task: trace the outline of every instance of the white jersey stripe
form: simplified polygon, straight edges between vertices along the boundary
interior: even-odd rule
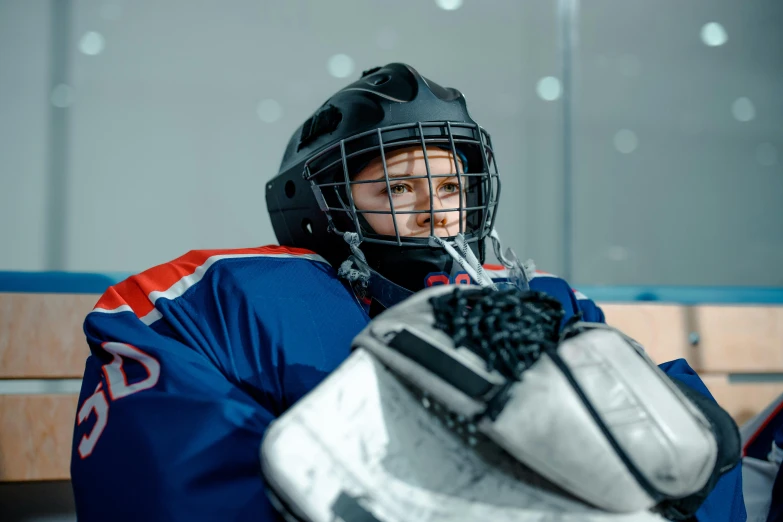
[[[96,312],[108,314],[111,314],[123,312],[133,312],[129,305],[122,305],[118,307],[113,309],[95,308],[91,312]]]
[[[217,262],[225,259],[252,258],[262,257],[269,258],[282,258],[305,259],[311,261],[329,263],[322,257],[315,254],[222,254],[209,257],[204,263],[196,268],[193,273],[183,277],[167,289],[162,291],[153,291],[148,294],[148,298],[154,306],[159,299],[173,300],[182,295],[190,288],[201,280],[209,268]],[[161,312],[155,308],[140,319],[145,325],[150,325],[162,317]],[[128,311],[133,311],[130,306],[126,304],[113,309],[94,308],[93,312],[110,314]]]

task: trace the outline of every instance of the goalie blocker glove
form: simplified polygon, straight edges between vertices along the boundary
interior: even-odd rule
[[[441,286],[423,291],[377,317],[355,339],[352,347],[366,349],[427,398],[438,403],[521,462],[575,496],[608,512],[629,512],[652,509],[675,521],[691,518],[722,474],[734,467],[741,457],[737,427],[722,408],[668,378],[647,356],[638,344],[606,325],[573,322],[561,333],[559,327],[563,314],[560,303],[544,294],[513,289],[497,291],[468,286]]]

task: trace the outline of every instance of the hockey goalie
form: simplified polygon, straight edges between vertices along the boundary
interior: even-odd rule
[[[476,286],[439,286],[421,292],[379,315],[354,339],[352,355],[327,379],[270,426],[261,448],[262,467],[273,503],[287,520],[312,522],[547,521],[640,521],[689,519],[723,473],[737,465],[740,454],[738,428],[719,406],[671,380],[649,359],[638,344],[606,325],[572,321],[561,330],[563,313],[559,302],[541,293],[516,289],[493,290]]]

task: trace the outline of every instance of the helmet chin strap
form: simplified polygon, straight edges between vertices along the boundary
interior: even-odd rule
[[[360,236],[353,232],[344,232],[343,238],[350,248],[352,255],[342,263],[338,270],[338,276],[348,281],[361,298],[369,295],[384,307],[388,308],[411,296],[414,292],[391,281],[370,267],[364,254],[359,247],[361,243]],[[475,282],[483,287],[497,289],[497,285],[493,282],[468,244],[463,234],[458,234],[451,242],[436,236],[430,236],[429,241],[431,247],[440,247],[462,267]],[[522,264],[512,250],[508,248],[504,254],[498,233],[493,229],[490,235],[496,256],[507,270],[512,284],[524,290],[529,289],[529,279],[533,276],[534,268],[532,261]]]
[[[372,276],[372,270],[367,262],[365,255],[359,248],[361,241],[359,235],[353,232],[344,232],[343,238],[350,248],[352,255],[342,263],[338,270],[338,276],[345,279],[354,286],[358,286],[366,289]]]
[[[350,247],[352,255],[342,263],[338,270],[338,276],[348,281],[354,289],[362,298],[369,295],[385,308],[389,308],[411,296],[413,292],[389,280],[370,267],[364,254],[359,247],[361,242],[358,234],[351,232],[345,232],[343,238]]]

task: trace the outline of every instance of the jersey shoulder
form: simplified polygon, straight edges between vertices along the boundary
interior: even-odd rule
[[[129,311],[145,324],[150,325],[161,317],[161,304],[178,300],[195,289],[208,286],[221,293],[231,291],[239,299],[242,294],[253,295],[284,292],[291,293],[304,288],[315,279],[337,281],[333,271],[325,259],[311,251],[303,249],[272,245],[241,249],[193,250],[173,260],[148,269],[108,288],[93,308],[92,313],[111,315]],[[257,292],[260,287],[264,289],[261,294]]]
[[[587,296],[575,289],[564,279],[556,275],[540,270],[532,271],[529,280],[529,285],[531,290],[542,292],[558,300],[562,305],[565,313],[564,324],[576,314],[581,314],[581,320],[592,322],[605,322],[604,315],[599,306]],[[503,266],[495,265],[483,265],[494,281],[503,281],[508,279],[507,271]]]
[[[366,325],[367,317],[354,295],[325,260],[311,251],[277,246],[266,246],[246,249],[192,251],[176,259],[145,271],[109,288],[86,318],[84,329],[93,354],[106,361],[112,360],[104,352],[105,343],[122,343],[141,350],[170,367],[181,367],[188,357],[194,357],[201,364],[217,368],[224,377],[256,391],[269,411],[278,412],[308,391],[349,355],[351,339]],[[189,371],[186,365],[178,371]]]
[[[566,280],[547,272],[536,270],[530,281],[530,286],[532,290],[542,291],[560,300],[566,311],[567,320],[569,315],[581,314],[581,320],[589,322],[604,323],[605,319],[604,313],[598,305],[590,298],[578,290],[572,287]]]
[[[531,289],[541,291],[548,293],[550,292],[563,293],[576,297],[576,292],[565,279],[551,273],[539,270],[535,270],[530,280]]]
[[[525,269],[528,274],[530,289],[546,293],[562,301],[565,300],[569,301],[576,298],[578,294],[582,299],[587,297],[571,288],[567,281],[553,274],[539,270]],[[508,270],[501,265],[485,264],[483,266],[494,282],[505,282],[509,280]]]

